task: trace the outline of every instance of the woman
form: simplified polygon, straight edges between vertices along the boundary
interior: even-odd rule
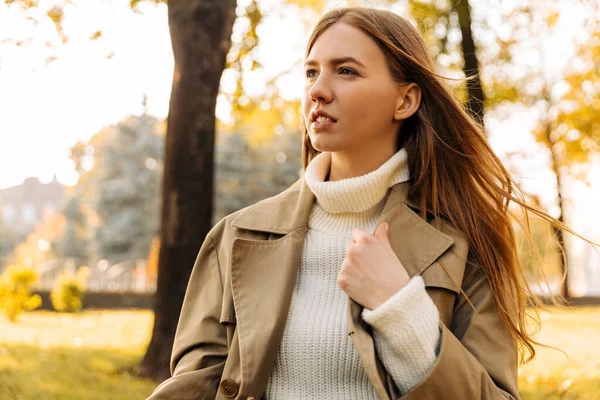
[[[512,200],[527,209],[504,167],[491,150],[478,127],[434,72],[434,62],[421,36],[406,20],[389,12],[360,8],[333,9],[320,20],[309,41],[306,53],[306,86],[303,101],[305,175],[285,192],[224,218],[208,233],[191,275],[175,339],[171,363],[173,377],[161,384],[149,399],[400,399],[518,399],[517,376],[519,344],[533,353],[532,340],[525,329],[525,306],[528,289],[518,257],[507,203]]]

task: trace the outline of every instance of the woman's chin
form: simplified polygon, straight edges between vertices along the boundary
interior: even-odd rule
[[[315,145],[313,142],[313,148],[318,151],[321,152],[335,152],[340,151],[340,147],[339,146],[335,146],[329,145],[326,143],[322,143]]]
[[[330,135],[319,133],[316,134],[311,132],[310,136],[312,147],[316,150],[320,152],[335,152],[343,150],[346,147],[341,143],[336,140],[331,140],[334,139]]]

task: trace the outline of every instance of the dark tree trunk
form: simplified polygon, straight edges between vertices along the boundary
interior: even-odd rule
[[[485,96],[482,88],[479,71],[479,64],[476,52],[476,48],[471,28],[472,24],[471,17],[471,8],[468,0],[452,0],[453,9],[457,12],[462,35],[461,45],[464,62],[464,72],[467,77],[473,77],[473,79],[467,82],[467,92],[468,94],[467,107],[474,119],[482,126],[484,126],[484,108]]]
[[[170,0],[168,6],[168,17],[175,65],[167,128],[160,238],[161,242],[154,310],[155,316],[151,341],[140,367],[140,375],[162,381],[170,377],[169,363],[174,337],[187,284],[198,251],[212,225],[213,191],[213,169],[215,134],[215,110],[219,84],[229,49],[236,4],[236,0]]]

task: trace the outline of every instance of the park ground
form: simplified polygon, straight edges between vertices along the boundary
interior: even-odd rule
[[[154,382],[136,377],[135,371],[149,341],[153,315],[150,311],[134,310],[109,311],[105,310],[92,310],[74,314],[62,314],[40,311],[23,314],[17,324],[12,324],[0,315],[0,400],[126,400],[145,399],[156,386]],[[568,310],[551,308],[549,312],[542,312],[543,328],[535,338],[542,343],[558,347],[568,354],[568,358],[562,353],[552,349],[538,348],[538,356],[531,362],[521,367],[519,376],[522,400],[555,400],[600,400],[600,307],[579,307]]]

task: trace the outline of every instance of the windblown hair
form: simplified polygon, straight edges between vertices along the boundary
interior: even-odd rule
[[[527,325],[527,317],[526,306],[531,303],[536,311],[542,303],[529,286],[525,269],[520,261],[509,203],[516,203],[525,216],[524,231],[531,248],[533,243],[527,216],[530,211],[559,228],[575,233],[557,220],[527,204],[523,195],[500,160],[495,154],[483,134],[483,130],[464,109],[457,97],[444,81],[448,79],[436,73],[436,65],[420,33],[405,19],[389,11],[355,7],[335,9],[325,14],[314,29],[307,46],[306,57],[321,34],[334,24],[341,22],[360,29],[379,45],[385,56],[394,80],[399,84],[415,83],[421,88],[422,98],[419,110],[404,122],[398,133],[398,146],[407,150],[411,180],[410,197],[419,204],[423,219],[428,211],[438,221],[442,218],[452,226],[465,234],[470,250],[468,261],[484,271],[491,287],[495,308],[508,332],[518,341],[522,363],[535,357],[534,341]],[[303,165],[304,169],[319,152],[312,147],[306,127],[303,123]],[[530,356],[525,360],[525,348]],[[557,298],[553,296],[552,301],[557,304]]]

